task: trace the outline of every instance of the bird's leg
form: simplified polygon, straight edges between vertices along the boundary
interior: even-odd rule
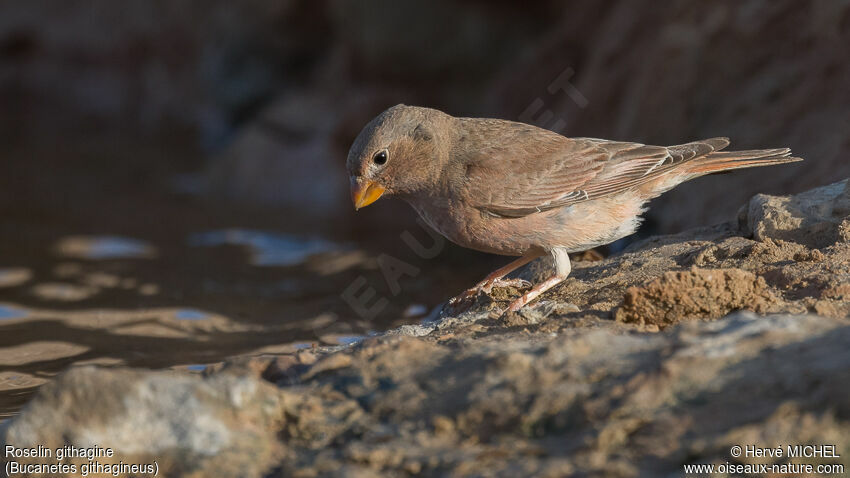
[[[554,260],[555,272],[551,277],[536,285],[530,290],[514,301],[509,305],[508,310],[515,312],[539,296],[546,291],[565,280],[571,271],[571,266],[568,254],[564,249],[553,249],[551,252]]]
[[[481,291],[489,293],[494,285],[500,282],[503,277],[508,274],[537,258],[543,254],[536,252],[529,252],[524,255],[504,266],[494,271],[487,276],[480,282],[460,295],[452,299],[449,303],[453,304],[458,303],[476,295]]]

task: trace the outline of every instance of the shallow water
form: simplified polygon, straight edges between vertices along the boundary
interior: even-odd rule
[[[434,273],[412,278],[397,297],[381,290],[383,278],[374,265],[374,254],[348,244],[273,231],[227,229],[212,234],[191,232],[188,227],[167,238],[137,239],[123,235],[118,248],[114,242],[72,235],[73,241],[25,241],[26,247],[12,243],[1,249],[23,251],[15,259],[28,267],[7,267],[10,277],[0,289],[0,419],[12,416],[52,377],[71,366],[170,368],[197,373],[236,356],[291,353],[320,345],[354,346],[372,333],[402,323],[413,321],[444,298],[440,288],[465,280],[451,270],[451,262],[431,262]],[[368,277],[368,283],[390,300],[386,311],[377,317],[360,317],[340,296],[358,277]]]
[[[230,230],[221,234],[175,234],[174,241],[163,246],[125,236],[67,237],[43,248],[54,253],[42,255],[25,281],[8,281],[0,291],[0,393],[0,418],[14,414],[42,384],[69,366],[87,365],[171,368],[202,372],[210,365],[234,356],[290,352],[319,343],[350,346],[361,339],[356,333],[373,324],[361,323],[338,305],[338,279],[330,279],[325,287],[316,275],[304,269],[320,254],[346,252],[332,241],[307,239],[275,232]],[[194,257],[190,264],[174,269],[184,257]]]
[[[146,143],[110,145],[92,154],[88,142],[82,152],[63,144],[63,154],[29,148],[5,155],[0,176],[0,320],[0,419],[13,415],[52,377],[73,366],[128,367],[181,370],[198,373],[233,357],[291,353],[318,345],[351,346],[375,331],[418,320],[453,293],[479,280],[494,264],[471,261],[450,246],[436,259],[420,260],[410,251],[396,233],[371,230],[364,236],[336,225],[336,232],[302,223],[303,213],[190,196],[170,188],[172,171],[151,169],[150,157],[168,154]],[[347,289],[362,278],[388,305],[376,316],[360,316],[342,296]],[[384,252],[414,265],[422,272],[400,278],[401,291],[391,291],[375,259]],[[170,167],[186,163],[180,158],[159,162]],[[140,182],[140,171],[150,179]]]

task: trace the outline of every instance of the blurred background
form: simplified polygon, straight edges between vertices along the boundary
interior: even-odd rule
[[[0,1],[0,417],[14,413],[38,385],[73,363],[201,369],[226,357],[349,341],[369,332],[416,320],[506,260],[447,246],[436,259],[419,259],[399,236],[407,230],[427,245],[430,240],[406,205],[384,200],[355,214],[350,203],[344,163],[349,145],[362,126],[383,109],[398,103],[431,106],[459,116],[491,116],[534,123],[571,136],[589,136],[665,145],[728,135],[736,149],[790,147],[805,163],[703,178],[680,187],[654,201],[641,234],[670,233],[735,218],[738,207],[754,193],[790,194],[850,176],[850,2],[781,0],[727,1],[543,1],[527,5],[508,1],[438,0],[432,2],[327,0],[30,0]],[[388,286],[376,259],[385,253],[410,265],[398,292]],[[366,314],[344,299],[353,283],[357,297],[370,287],[384,303]]]

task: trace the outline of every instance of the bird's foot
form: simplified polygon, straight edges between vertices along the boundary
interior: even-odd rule
[[[446,311],[454,315],[462,313],[469,309],[474,303],[474,296],[469,296],[465,293],[458,296],[454,297],[450,299],[445,307]]]
[[[479,290],[487,294],[491,294],[493,287],[513,287],[518,289],[531,287],[531,283],[525,279],[515,278],[510,279],[500,278],[486,283],[479,288]]]
[[[473,288],[465,291],[461,294],[452,298],[448,302],[447,307],[452,313],[457,314],[465,311],[470,308],[474,301],[475,296],[477,295],[478,291]]]
[[[516,312],[527,305],[534,300],[541,294],[537,293],[531,293],[535,291],[531,291],[527,292],[516,299],[509,304],[507,311],[512,312]]]
[[[566,276],[554,276],[536,285],[531,289],[510,303],[507,310],[510,312],[516,312],[524,306],[537,298],[549,289],[562,282]]]
[[[452,311],[456,313],[462,312],[466,310],[473,304],[476,297],[481,294],[491,294],[493,287],[505,287],[526,288],[531,286],[531,283],[525,280],[517,278],[508,279],[501,278],[483,281],[459,295],[449,300],[448,304]]]
[[[531,283],[525,280],[517,278],[510,279],[500,278],[493,279],[485,280],[473,287],[467,290],[455,299],[463,300],[475,297],[482,293],[491,294],[494,287],[505,287],[526,288],[531,286]]]
[[[522,296],[516,299],[509,304],[507,311],[512,312],[517,312],[529,302],[533,299],[529,298],[527,293],[522,295]]]

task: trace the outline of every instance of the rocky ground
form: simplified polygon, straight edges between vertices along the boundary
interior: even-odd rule
[[[18,417],[2,426],[7,446],[97,446],[114,448],[114,457],[96,459],[101,463],[157,464],[160,476],[549,476],[682,476],[686,463],[834,463],[850,467],[850,209],[850,181],[846,180],[790,197],[754,196],[740,211],[738,221],[645,240],[605,260],[575,263],[571,277],[535,305],[518,313],[503,314],[504,305],[521,291],[497,288],[460,315],[447,313],[345,346],[316,348],[233,360],[202,375],[177,372],[74,367],[46,386]],[[732,457],[732,446],[782,447],[798,444],[834,444],[837,458]],[[545,273],[545,264],[534,264],[521,274],[531,279]],[[16,462],[51,463],[46,458],[15,458]]]

